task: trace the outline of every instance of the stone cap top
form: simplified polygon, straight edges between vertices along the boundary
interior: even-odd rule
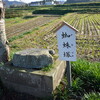
[[[29,68],[35,68],[39,69],[50,65],[51,63],[52,65],[54,61],[53,58],[52,54],[54,53],[52,50],[39,48],[40,49],[36,48],[28,48],[28,49],[21,51],[15,53],[12,60],[14,66],[18,67]]]
[[[50,50],[44,49],[32,48],[30,48],[22,51],[16,52],[16,54],[27,55],[40,55],[46,53],[50,52],[48,51]]]

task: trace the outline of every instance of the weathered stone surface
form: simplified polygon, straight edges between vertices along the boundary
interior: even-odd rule
[[[0,64],[2,62],[6,63],[9,59],[9,48],[7,44],[7,40],[5,30],[5,25],[4,14],[4,10],[2,1],[0,1]]]
[[[50,55],[49,50],[45,49],[39,49],[32,48],[28,49],[18,52],[14,54],[12,62],[14,66],[18,67],[33,68],[40,68],[50,65],[48,64],[53,64],[53,58],[51,54]]]
[[[44,97],[51,96],[53,91],[59,84],[64,74],[66,66],[65,67],[65,63],[66,62],[62,61],[57,60],[55,63],[54,68],[52,68],[52,70],[48,72],[44,72],[40,70],[30,69],[21,68],[12,66],[10,63],[3,65],[5,66],[0,67],[0,76],[2,83],[3,81],[4,86],[11,89],[12,88],[14,90],[18,92],[25,93],[38,97]]]

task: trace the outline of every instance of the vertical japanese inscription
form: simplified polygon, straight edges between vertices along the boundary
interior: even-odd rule
[[[74,57],[73,52],[70,52],[70,50],[67,50],[73,46],[73,44],[70,44],[68,40],[65,42],[63,42],[62,46],[63,44],[63,48],[67,48],[66,51],[63,52],[63,57],[69,57],[67,58],[71,57]],[[69,38],[74,35],[72,34],[67,34],[67,32],[62,32],[61,37],[63,38],[61,39],[67,38]],[[63,40],[62,40],[62,41],[63,41]]]

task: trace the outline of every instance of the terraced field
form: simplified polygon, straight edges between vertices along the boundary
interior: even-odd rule
[[[23,23],[17,24],[16,24],[13,26],[10,27],[13,29],[9,29],[11,28],[7,26],[7,35],[9,39],[12,39],[11,43],[10,41],[10,46],[12,51],[12,55],[15,51],[21,50],[27,48],[45,48],[54,49],[56,52],[57,54],[57,42],[56,35],[54,32],[55,28],[59,25],[61,24],[59,23],[63,20],[67,22],[79,30],[80,31],[76,34],[77,38],[76,40],[77,44],[77,54],[78,58],[84,58],[93,61],[100,61],[100,14],[82,14],[74,13],[70,13],[61,17],[47,16],[43,17],[43,16],[33,19]],[[28,32],[27,34],[23,34],[24,32]],[[33,29],[38,28],[35,30]],[[17,39],[16,37],[17,34]],[[9,30],[11,31],[8,31]]]

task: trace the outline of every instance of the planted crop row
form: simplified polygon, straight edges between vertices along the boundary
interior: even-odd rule
[[[56,27],[60,24],[59,23],[61,20],[62,19],[64,20],[79,30],[79,32],[75,35],[77,36],[76,40],[77,44],[77,55],[79,58],[83,58],[94,61],[99,61],[100,59],[100,39],[99,35],[100,33],[96,33],[98,32],[96,31],[100,29],[96,26],[99,24],[99,17],[96,16],[100,16],[99,14],[83,14],[71,13],[73,14],[68,14],[64,16],[59,19],[55,18],[55,20],[53,20],[49,23],[41,26],[38,26],[38,30],[34,30],[30,32],[35,34],[30,34],[23,37],[20,37],[21,39],[16,40],[11,43],[12,47],[16,47],[13,49],[20,49],[29,48],[27,47],[32,48],[30,47],[37,48],[45,48],[54,49],[57,53],[57,43],[56,34],[52,31],[54,31],[54,27]],[[44,17],[46,18],[44,19],[48,19],[48,18]],[[51,17],[49,17],[50,20]],[[16,45],[16,46],[13,45],[17,44]],[[94,18],[97,17],[96,19]],[[26,45],[29,44],[28,46]]]
[[[6,29],[7,37],[9,38],[13,36],[19,35],[20,34],[31,30],[40,26],[44,25],[53,20],[59,17],[40,17],[38,18],[34,19],[36,20],[33,19],[23,23],[11,26],[12,27],[7,27]]]

